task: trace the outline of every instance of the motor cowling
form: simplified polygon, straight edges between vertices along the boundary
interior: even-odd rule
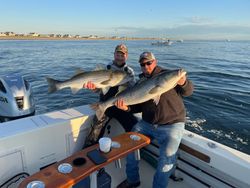
[[[0,121],[6,121],[20,118],[32,115],[34,115],[35,111],[35,107],[34,100],[30,83],[21,76],[19,75],[14,75],[10,76],[6,76],[0,77]]]

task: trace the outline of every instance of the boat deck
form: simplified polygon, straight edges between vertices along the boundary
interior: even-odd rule
[[[150,188],[152,187],[153,177],[155,170],[152,166],[142,159],[141,158],[140,165],[141,184],[139,187],[142,188]],[[106,171],[111,175],[112,179],[112,183],[111,187],[114,188],[121,182],[125,179],[126,179],[125,168],[126,163],[125,159],[122,159],[122,169],[116,168],[114,163],[112,163],[105,167]],[[171,179],[170,180],[168,187],[169,188],[190,188],[193,186],[188,185],[186,181],[185,183],[185,180],[178,182],[176,182]],[[143,177],[142,175],[143,173]]]

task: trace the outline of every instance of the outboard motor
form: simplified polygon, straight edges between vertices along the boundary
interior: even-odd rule
[[[16,76],[6,76],[0,77],[0,122],[3,122],[15,119],[22,118],[27,116],[34,115],[35,111],[35,106],[31,87],[27,80],[26,80],[21,76],[20,76],[14,75]]]

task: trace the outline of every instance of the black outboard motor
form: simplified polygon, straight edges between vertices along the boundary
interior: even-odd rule
[[[15,119],[22,118],[27,116],[34,115],[35,111],[35,106],[31,88],[29,83],[21,76],[16,75],[14,76],[6,76],[0,77],[0,122],[3,122]]]

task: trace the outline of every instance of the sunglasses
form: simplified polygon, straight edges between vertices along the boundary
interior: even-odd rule
[[[146,65],[149,66],[153,63],[153,61],[149,61],[145,63],[140,63],[141,68],[142,67],[145,67]]]

